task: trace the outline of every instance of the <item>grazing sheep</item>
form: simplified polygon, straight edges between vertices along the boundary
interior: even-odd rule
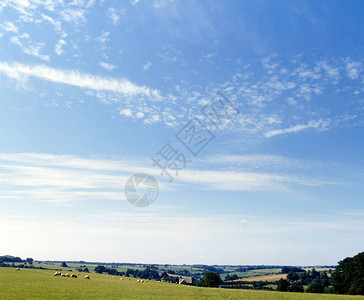
[[[71,277],[72,278],[77,278],[77,275],[76,274],[72,274]]]
[[[144,282],[144,280],[139,281],[142,282]]]
[[[131,281],[130,277],[128,280]]]
[[[54,276],[60,276],[62,274],[60,272],[56,272],[55,271]]]
[[[85,275],[84,279],[90,279],[89,275]]]
[[[65,274],[61,274],[61,277],[66,277],[66,275]]]
[[[16,271],[19,271],[20,269],[21,268],[16,268]]]
[[[115,278],[115,276],[112,277]]]
[[[146,282],[149,282],[149,279],[147,279]]]
[[[123,278],[120,278],[120,280],[123,280]]]
[[[66,277],[70,277],[70,276],[67,272],[65,275]]]
[[[139,278],[137,281],[138,282],[140,282]]]

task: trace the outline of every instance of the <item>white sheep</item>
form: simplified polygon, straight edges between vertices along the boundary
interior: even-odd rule
[[[89,275],[85,275],[84,279],[90,279]]]

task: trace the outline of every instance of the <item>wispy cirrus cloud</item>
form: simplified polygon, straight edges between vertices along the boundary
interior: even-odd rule
[[[1,28],[5,31],[16,33],[18,33],[18,29],[14,23],[12,22],[6,21],[8,22],[4,22],[6,23],[0,25],[0,29]]]
[[[61,55],[65,52],[64,51],[62,48],[65,44],[66,46],[66,41],[63,39],[59,39],[59,40],[55,46],[55,51],[57,55]]]
[[[107,17],[112,21],[113,25],[118,25],[120,21],[120,15],[118,14],[116,9],[112,7],[109,7],[107,13]]]
[[[311,128],[312,129],[326,130],[327,128],[330,124],[330,120],[319,120],[317,121],[311,121],[307,124],[302,124],[287,128],[283,129],[278,129],[266,132],[265,135],[267,137],[272,137],[278,135],[291,133],[295,133],[306,130]]]
[[[109,71],[111,71],[117,68],[117,66],[112,64],[101,61],[100,60],[99,64],[101,67]]]
[[[17,153],[11,154],[1,153],[0,158],[0,181],[2,187],[0,197],[5,198],[32,199],[36,201],[49,202],[57,205],[71,204],[76,201],[84,201],[97,199],[102,200],[125,200],[120,187],[120,182],[125,182],[130,175],[137,172],[145,172],[162,179],[160,169],[152,167],[152,162],[145,158],[134,159],[90,157],[83,157],[72,155],[62,155],[27,153]],[[258,171],[250,169],[229,171],[216,169],[215,164],[207,164],[198,169],[187,169],[179,174],[177,184],[169,185],[162,180],[160,184],[162,188],[177,190],[187,184],[198,190],[210,189],[224,191],[287,192],[294,190],[298,186],[314,187],[333,184],[331,180],[309,178],[292,173],[272,172],[267,169]]]
[[[41,50],[45,47],[45,43],[41,42],[35,43],[32,42],[29,34],[25,33],[22,34],[18,36],[10,37],[10,41],[14,44],[20,47],[21,50],[25,53],[39,58],[45,61],[49,61],[49,59],[50,59],[48,55],[41,54]]]
[[[62,70],[53,68],[43,65],[26,65],[18,63],[14,63],[0,62],[0,72],[12,78],[16,78],[16,79],[32,77],[52,82],[63,84],[99,91],[109,91],[129,95],[144,95],[148,97],[158,96],[159,91],[143,86],[139,86],[127,80],[117,80],[115,79],[87,74],[74,70]]]

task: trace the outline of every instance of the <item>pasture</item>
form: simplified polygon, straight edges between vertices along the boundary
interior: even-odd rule
[[[91,273],[89,275],[92,280],[84,280],[85,273],[80,273],[80,278],[57,277],[53,277],[54,271],[34,269],[22,269],[18,271],[13,268],[0,268],[0,298],[3,299],[239,299],[276,300],[289,299],[295,300],[306,299],[310,300],[353,299],[364,299],[364,297],[324,295],[286,293],[263,291],[234,290],[192,287],[153,281],[139,283],[134,278],[129,281],[127,277],[121,281],[119,276],[109,276]]]

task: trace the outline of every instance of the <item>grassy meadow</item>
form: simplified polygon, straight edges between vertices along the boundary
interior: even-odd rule
[[[102,275],[93,273],[89,274],[91,280],[84,279],[85,274],[80,273],[80,277],[76,279],[65,277],[53,277],[54,271],[35,269],[21,269],[17,271],[13,268],[0,268],[0,299],[113,299],[248,299],[274,300],[291,299],[293,300],[298,299],[326,300],[335,299],[364,299],[364,297],[356,296],[346,296],[286,293],[266,291],[233,290],[182,286],[177,284],[161,283],[154,281],[139,283],[133,277],[130,282],[126,276],[122,281],[119,276]]]

